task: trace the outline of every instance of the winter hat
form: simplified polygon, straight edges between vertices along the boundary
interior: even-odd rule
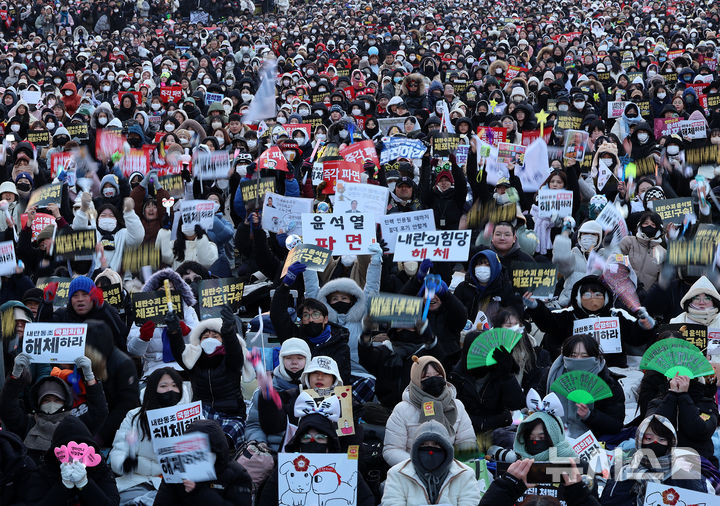
[[[85,276],[79,276],[71,281],[68,292],[68,296],[69,300],[77,291],[83,291],[89,294],[96,286],[93,281],[89,277]]]
[[[290,355],[303,355],[308,363],[313,358],[308,344],[304,340],[297,338],[288,338],[282,345],[279,354],[280,359]]]
[[[30,183],[33,186],[34,182],[32,175],[28,172],[19,172],[15,178],[16,185],[18,181],[22,179],[27,179]]]
[[[312,358],[310,364],[305,367],[300,379],[304,388],[312,388],[309,382],[309,375],[313,372],[322,372],[334,376],[335,380],[333,386],[342,386],[343,384],[336,361],[330,357],[326,356],[317,356]]]
[[[18,195],[16,187],[14,183],[10,181],[6,181],[1,184],[0,185],[0,194],[7,192],[15,194],[17,198]]]
[[[599,223],[594,220],[588,220],[582,224],[578,231],[578,235],[586,233],[587,234],[594,234],[601,238],[602,238],[603,231],[602,227]]]
[[[113,174],[108,174],[102,178],[100,186],[101,189],[104,188],[105,184],[109,184],[115,188],[116,192],[116,194],[119,194],[120,190],[118,181],[117,177]]]
[[[643,198],[643,204],[647,209],[648,202],[655,200],[660,200],[665,199],[664,191],[661,187],[657,186],[653,186],[646,191]]]
[[[413,362],[410,372],[410,377],[411,383],[415,384],[419,388],[421,388],[421,384],[422,374],[427,365],[431,364],[439,371],[443,378],[447,379],[446,373],[441,363],[435,358],[431,356],[424,356],[419,358],[413,354],[412,358]]]
[[[109,268],[107,268],[101,272],[96,276],[95,280],[96,284],[101,278],[107,279],[111,285],[118,284],[122,287],[122,279],[120,275],[115,271]]]
[[[43,398],[48,395],[53,395],[65,401],[66,397],[66,391],[62,387],[62,386],[55,381],[45,381],[40,387],[38,393],[38,404],[42,404]]]
[[[436,184],[439,183],[441,179],[445,177],[449,180],[451,184],[454,184],[454,179],[451,172],[447,170],[443,170],[437,175],[436,180]]]
[[[515,96],[521,96],[522,98],[526,98],[527,96],[525,90],[521,87],[517,87],[513,88],[511,93],[510,96],[511,98]]]
[[[40,242],[46,239],[51,239],[55,229],[55,225],[48,225],[39,233],[36,239],[36,242]]]
[[[415,472],[423,482],[426,490],[429,494],[431,503],[435,503],[450,466],[454,458],[454,451],[449,433],[442,424],[435,420],[431,420],[422,424],[418,430],[419,434],[413,444],[411,451],[411,459]],[[428,451],[420,451],[429,442],[436,443],[440,448],[433,447]]]

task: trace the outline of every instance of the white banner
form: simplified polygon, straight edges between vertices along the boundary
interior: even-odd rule
[[[262,228],[273,233],[301,234],[301,218],[303,213],[312,213],[313,199],[307,198],[302,198],[288,197],[274,193],[270,192],[265,194],[262,216]]]
[[[202,401],[197,401],[192,403],[178,404],[173,406],[146,411],[153,445],[156,451],[160,447],[171,443],[184,434],[186,429],[192,422],[202,419]],[[178,385],[178,388],[182,390],[182,385]]]
[[[323,162],[314,162],[312,168],[311,177],[313,186],[317,186],[323,181],[324,167]]]
[[[631,102],[621,101],[610,101],[607,105],[607,115],[609,119],[614,119],[619,118],[623,115],[626,105]]]
[[[573,199],[573,192],[568,190],[542,188],[538,190],[537,203],[539,210],[539,217],[544,218],[550,218],[553,214],[560,218],[572,215]]]
[[[706,131],[707,125],[704,119],[700,119],[698,120],[687,120],[678,122],[680,125],[681,135],[690,139],[704,139],[708,136]]]
[[[548,146],[542,138],[538,138],[529,145],[525,152],[523,163],[520,167],[516,164],[515,172],[522,184],[522,188],[524,192],[536,192],[549,175],[551,171],[548,162]]]
[[[387,187],[360,183],[344,183],[337,185],[333,203],[333,212],[338,214],[345,213],[367,213],[373,215],[376,221],[386,214],[387,208],[389,191]]]
[[[602,474],[605,470],[608,474],[610,470],[610,465],[606,451],[598,442],[592,431],[588,431],[574,439],[570,440],[571,445],[581,460],[588,463],[591,470],[591,476],[594,474]]]
[[[614,245],[620,242],[621,239],[628,235],[628,229],[625,220],[615,205],[609,202],[602,210],[595,220],[599,224],[600,224],[606,234],[612,234],[611,243]]]
[[[28,322],[25,327],[22,349],[23,353],[30,355],[30,363],[72,364],[75,359],[85,354],[85,344],[87,329],[87,324],[58,323],[42,323]]]
[[[302,231],[303,243],[316,245],[331,250],[334,255],[363,254],[369,253],[368,248],[376,239],[374,215],[358,213],[336,214],[322,214],[302,213]]]
[[[417,232],[429,230],[433,231],[436,229],[434,219],[434,213],[432,209],[427,210],[402,213],[396,213],[384,216],[379,220],[380,222],[383,238],[386,242],[390,253],[394,253],[398,233],[404,233]]]
[[[395,248],[394,261],[421,261],[426,258],[436,262],[464,262],[468,260],[471,231],[467,230],[454,231],[448,230],[446,231],[428,231],[398,234]]]
[[[0,242],[0,276],[9,276],[15,273],[17,265],[14,243],[13,241]]]
[[[213,228],[213,224],[215,211],[215,202],[208,200],[185,200],[183,199],[181,203],[181,215],[183,224],[188,224],[199,225],[205,230],[210,230]]]
[[[718,500],[718,496],[712,494],[695,491],[679,487],[675,485],[667,485],[660,483],[652,482],[648,482],[646,486],[646,494],[643,506],[662,506],[666,505],[683,506],[707,506],[716,505]],[[699,475],[697,479],[701,478]]]
[[[216,479],[215,466],[215,456],[211,454],[208,435],[200,432],[194,432],[179,437],[174,440],[161,444],[156,451],[162,470],[163,478],[166,483],[182,483],[184,479],[195,482],[211,481]]]
[[[357,457],[350,459],[347,453],[334,454],[312,453],[278,453],[278,497],[280,505],[353,505],[357,504],[356,495],[358,484],[358,464]]]
[[[593,334],[600,346],[601,351],[605,354],[612,353],[621,353],[622,349],[620,333],[619,317],[597,317],[595,318],[588,318],[575,321],[573,327],[573,335],[580,334]]]
[[[192,165],[193,172],[198,180],[208,180],[227,179],[231,165],[229,151],[217,151],[207,152],[196,150]]]

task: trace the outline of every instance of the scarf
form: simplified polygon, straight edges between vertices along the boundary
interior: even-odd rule
[[[714,307],[704,310],[696,309],[689,305],[687,311],[688,317],[699,324],[707,326],[714,320],[718,313],[718,308]]]
[[[663,483],[672,477],[673,471],[673,460],[677,460],[680,456],[688,456],[692,457],[693,453],[673,447],[667,455],[661,457],[657,457],[659,468],[651,466],[650,460],[641,453],[636,452],[629,464],[623,466],[620,471],[617,481],[630,480],[634,481],[632,491],[636,498],[636,502],[637,506],[642,506],[645,502],[646,488],[647,482]],[[658,477],[662,474],[662,478]]]
[[[46,451],[51,447],[53,433],[61,421],[67,416],[72,416],[68,410],[62,412],[49,415],[44,413],[35,415],[35,423],[32,428],[28,431],[24,441],[26,447],[31,450],[37,450]]]
[[[434,397],[426,393],[419,387],[411,382],[408,387],[410,402],[420,410],[421,416],[420,424],[434,419],[443,425],[453,441],[455,437],[455,432],[454,425],[457,419],[457,408],[455,402],[455,394],[454,387],[448,384],[439,397]],[[425,409],[426,403],[431,403],[432,409]]]
[[[310,336],[308,338],[312,344],[317,345],[323,344],[330,340],[332,336],[331,335],[331,330],[329,325],[326,325],[323,331],[319,335],[314,337]]]

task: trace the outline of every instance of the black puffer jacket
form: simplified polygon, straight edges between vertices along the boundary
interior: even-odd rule
[[[428,162],[428,158],[424,158],[421,170],[420,186],[422,203],[425,209],[433,209],[437,230],[458,230],[460,219],[463,215],[467,192],[467,185],[465,175],[453,159],[452,168],[452,174],[454,181],[454,187],[444,192],[440,191],[435,184],[433,171]]]
[[[0,431],[0,504],[11,506],[32,503],[41,499],[44,493],[44,486],[39,480],[39,475],[35,463],[27,454],[27,450],[18,436],[8,430]]]

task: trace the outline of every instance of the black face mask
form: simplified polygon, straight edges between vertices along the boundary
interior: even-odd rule
[[[329,305],[339,314],[345,314],[351,309],[353,305],[351,302],[339,301]]]
[[[650,226],[642,226],[641,228],[641,232],[646,236],[649,238],[654,238],[657,231],[656,227]]]
[[[668,454],[669,450],[669,446],[661,444],[657,442],[646,444],[644,443],[641,445],[642,449],[648,450],[653,452],[656,458],[662,457]]]
[[[160,403],[162,407],[167,407],[172,406],[178,403],[181,399],[181,393],[171,390],[166,392],[160,393],[157,394],[157,398]]]
[[[325,327],[325,323],[313,322],[302,324],[302,328],[305,336],[310,337],[316,337],[320,335],[323,331]]]
[[[446,385],[445,379],[441,376],[432,376],[421,381],[421,387],[423,391],[434,397],[438,397],[443,391]]]
[[[421,467],[428,471],[433,471],[439,468],[446,459],[446,453],[444,449],[430,446],[421,446],[418,451],[418,457]]]
[[[26,192],[31,190],[32,187],[30,183],[20,183],[16,184],[16,189],[20,191]]]
[[[296,372],[292,372],[286,369],[287,374],[291,379],[293,383],[299,383],[300,378],[303,372],[303,369],[300,369],[300,370]]]
[[[546,439],[544,440],[528,440],[525,446],[527,451],[531,455],[536,455],[543,452],[547,450],[551,447],[551,441]]]
[[[328,453],[328,444],[322,444],[314,441],[312,442],[300,444],[300,452],[311,453]]]

